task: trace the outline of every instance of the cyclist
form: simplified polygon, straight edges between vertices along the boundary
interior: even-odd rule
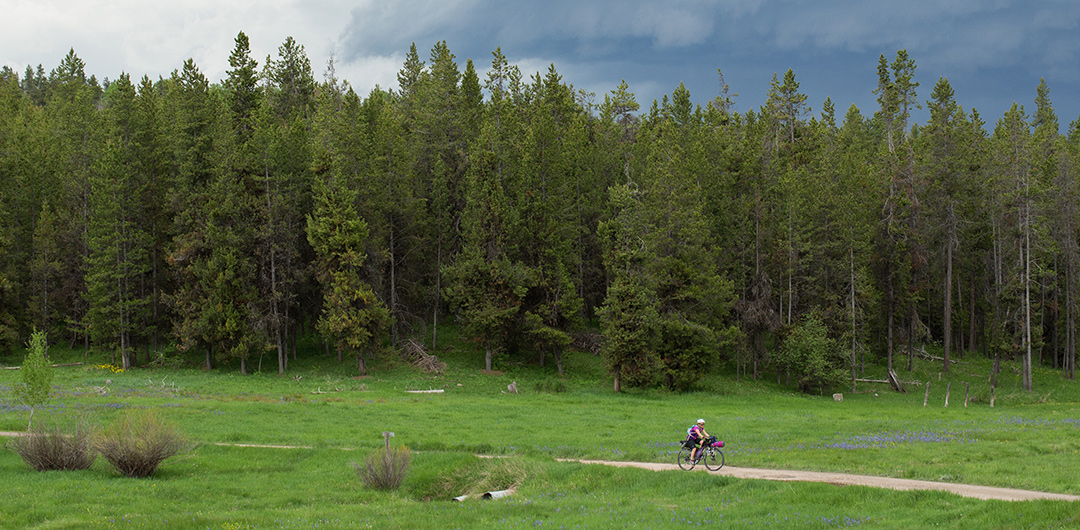
[[[703,419],[698,419],[696,423],[687,430],[688,437],[687,442],[693,442],[694,446],[690,455],[690,461],[695,462],[698,451],[701,449],[704,443],[710,436],[704,428],[705,420]]]

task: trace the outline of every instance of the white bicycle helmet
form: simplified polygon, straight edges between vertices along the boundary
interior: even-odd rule
[[[698,419],[697,422],[697,424],[704,424],[705,422],[705,420],[703,419]]]

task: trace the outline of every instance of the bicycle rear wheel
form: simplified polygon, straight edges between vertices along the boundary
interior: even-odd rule
[[[690,460],[691,449],[684,446],[679,450],[677,457],[677,463],[680,468],[684,470],[690,470],[694,468],[695,463]]]
[[[724,456],[722,451],[714,449],[715,450],[709,450],[703,457],[703,462],[707,469],[711,471],[717,471],[723,467],[724,463]]]

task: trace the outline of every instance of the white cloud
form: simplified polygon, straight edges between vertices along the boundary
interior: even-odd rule
[[[305,48],[317,73],[337,45],[337,39],[348,17],[349,2],[342,0],[301,1],[297,0],[254,1],[186,0],[182,2],[145,2],[133,0],[18,0],[12,9],[5,9],[5,16],[10,22],[0,36],[0,62],[21,71],[27,64],[42,64],[48,70],[56,66],[70,48],[87,64],[87,74],[116,78],[123,70],[135,77],[167,75],[191,57],[209,79],[218,80],[225,75],[235,36],[242,30],[250,37],[253,58],[262,63],[267,55],[276,55],[277,47],[290,35]]]
[[[397,88],[397,74],[404,62],[404,54],[387,56],[373,56],[360,58],[348,63],[338,63],[335,68],[339,79],[347,80],[360,97],[364,98],[377,86],[383,89]],[[318,79],[323,79],[317,71]]]

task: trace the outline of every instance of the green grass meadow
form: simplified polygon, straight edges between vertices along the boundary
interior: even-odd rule
[[[699,417],[707,419],[706,430],[724,440],[727,466],[831,471],[1080,494],[1080,385],[1049,369],[1036,369],[1034,393],[1020,391],[1020,375],[1005,364],[991,409],[988,361],[969,357],[942,375],[940,364],[916,359],[916,371],[896,370],[910,390],[901,395],[878,383],[863,383],[838,403],[830,396],[807,396],[777,385],[774,372],[759,381],[736,380],[734,370],[709,376],[695,393],[675,394],[656,390],[613,393],[598,357],[574,351],[566,360],[566,377],[558,377],[552,364],[540,368],[531,358],[502,359],[495,373],[482,371],[482,356],[451,340],[452,347],[435,352],[449,366],[442,375],[430,375],[394,359],[377,360],[367,377],[354,377],[355,363],[311,354],[293,363],[286,375],[276,375],[276,363],[264,361],[262,374],[243,376],[233,367],[209,372],[190,368],[114,370],[103,356],[53,348],[52,362],[84,362],[55,369],[53,397],[34,415],[34,422],[61,422],[84,416],[104,427],[123,409],[155,408],[196,443],[191,451],[168,460],[148,479],[129,479],[110,469],[101,457],[89,471],[34,472],[13,451],[0,450],[0,528],[190,528],[194,529],[333,528],[443,529],[448,528],[848,528],[1064,528],[1080,526],[1080,503],[982,501],[946,493],[737,479],[696,472],[646,470],[560,462],[559,457],[672,463],[686,427]],[[390,443],[410,448],[412,467],[401,489],[389,492],[367,489],[352,466],[383,446],[385,430],[395,433]],[[15,403],[12,387],[20,381],[18,370],[0,370],[0,431],[25,431],[30,412]],[[512,496],[482,501],[475,494],[513,488]],[[0,357],[0,365],[19,365],[22,351]],[[924,408],[925,382],[931,383],[928,405]],[[952,384],[948,408],[944,406],[946,387]],[[509,383],[516,382],[519,394],[507,393]],[[463,494],[475,495],[461,503],[452,499]],[[969,404],[965,408],[965,383],[970,385]],[[443,393],[408,393],[436,389]]]

